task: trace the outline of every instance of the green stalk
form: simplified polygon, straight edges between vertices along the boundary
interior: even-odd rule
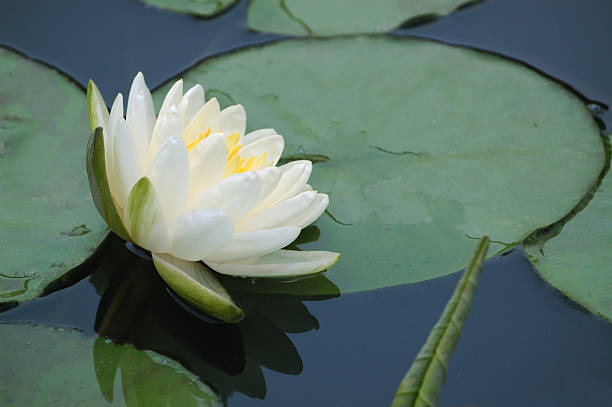
[[[480,241],[463,276],[459,281],[451,298],[447,304],[440,318],[432,330],[426,342],[415,359],[411,367],[400,384],[391,407],[435,407],[439,399],[440,393],[446,377],[448,364],[455,346],[459,339],[463,325],[468,315],[489,244],[489,239],[486,235]]]

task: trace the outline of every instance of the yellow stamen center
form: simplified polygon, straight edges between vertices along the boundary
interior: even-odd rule
[[[240,157],[239,153],[243,145],[238,143],[240,136],[239,132],[235,132],[226,137],[227,149],[227,160],[224,175],[225,178],[238,173],[242,173],[248,171],[254,171],[260,168],[267,161],[267,153],[265,152],[259,156],[252,156],[247,159]],[[191,152],[197,145],[211,134],[211,130],[210,128],[201,134],[193,141],[187,145],[188,152]]]
[[[205,139],[210,135],[211,130],[210,128],[205,131],[205,132],[201,134],[193,141],[187,145],[187,149],[190,153],[199,143]]]

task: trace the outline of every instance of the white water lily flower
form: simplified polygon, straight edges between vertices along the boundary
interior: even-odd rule
[[[245,134],[246,112],[240,104],[221,110],[215,97],[205,102],[204,89],[198,84],[183,94],[183,80],[177,81],[168,92],[157,117],[151,95],[140,72],[132,83],[124,118],[122,94],[118,94],[109,113],[96,86],[90,81],[88,95],[91,130],[102,127],[102,136],[90,146],[88,167],[95,180],[92,191],[99,210],[116,233],[151,251],[157,260],[163,257],[169,265],[188,267],[184,263],[202,261],[219,273],[253,277],[284,277],[320,272],[337,262],[339,254],[330,252],[300,252],[281,249],[296,239],[302,229],[316,220],[328,206],[328,195],[316,192],[307,182],[313,166],[310,161],[297,161],[276,167],[284,146],[284,139],[272,129],[261,129]],[[104,151],[97,159],[95,151]]]

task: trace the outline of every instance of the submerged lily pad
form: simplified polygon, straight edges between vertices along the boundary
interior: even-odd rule
[[[424,280],[451,273],[465,266],[465,253],[471,251],[476,239],[488,234],[492,241],[491,254],[519,242],[535,230],[554,222],[569,212],[596,181],[604,162],[604,147],[596,125],[582,101],[559,84],[518,63],[487,53],[425,41],[387,37],[353,37],[321,40],[289,40],[213,58],[200,63],[183,75],[187,87],[198,82],[222,91],[230,98],[245,105],[251,129],[273,127],[285,137],[285,157],[327,156],[328,160],[316,163],[309,183],[331,197],[328,212],[316,222],[321,234],[318,241],[297,244],[301,249],[342,252],[341,260],[327,274],[344,293]],[[161,98],[167,89],[160,89],[155,96]]]
[[[473,0],[335,0],[251,0],[248,15],[248,27],[257,31],[294,35],[312,35],[325,36],[366,33],[383,33],[398,27],[403,23],[420,18],[424,19],[448,14],[461,6],[474,2]]]
[[[524,245],[527,254],[543,278],[570,298],[600,317],[612,322],[612,180],[612,176],[608,173],[586,207],[567,223],[563,227],[559,234],[547,240],[546,233]]]
[[[198,16],[211,17],[223,11],[235,3],[238,0],[139,0],[147,4],[159,8],[177,12],[193,14]]]
[[[93,205],[85,169],[85,153],[89,134],[85,93],[69,80],[52,69],[22,57],[13,52],[0,48],[0,77],[4,78],[0,84],[0,302],[32,299],[39,295],[47,284],[81,263],[90,256],[107,234],[106,225]]]
[[[64,406],[106,406],[110,404],[125,406],[191,406],[214,407],[219,405],[216,394],[205,384],[175,361],[151,351],[140,351],[130,345],[116,345],[105,339],[83,336],[79,331],[26,325],[2,325],[0,327],[3,349],[0,359],[0,375],[3,379],[1,396],[6,405],[25,406],[59,405]]]

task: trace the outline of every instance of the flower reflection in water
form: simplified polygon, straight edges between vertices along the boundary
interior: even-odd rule
[[[217,391],[224,403],[233,392],[239,392],[251,397],[264,398],[266,394],[266,385],[262,367],[286,374],[296,375],[301,373],[303,366],[299,352],[286,333],[307,332],[318,327],[318,322],[303,303],[304,300],[323,300],[339,296],[338,288],[322,275],[294,282],[270,281],[260,284],[251,280],[228,278],[224,283],[237,303],[245,310],[246,318],[237,325],[207,323],[186,311],[172,297],[163,281],[157,274],[152,262],[131,253],[118,238],[112,236],[100,253],[100,260],[90,278],[101,298],[96,315],[94,331],[118,344],[130,343],[140,349],[154,351],[178,361]],[[319,232],[314,225],[303,232],[303,239],[318,239]],[[334,293],[329,295],[308,294],[313,287],[324,287],[323,291]],[[107,379],[99,384],[104,394],[111,394]],[[122,384],[136,387],[135,391],[139,391],[138,381]],[[97,341],[96,348],[102,348],[104,342]]]

